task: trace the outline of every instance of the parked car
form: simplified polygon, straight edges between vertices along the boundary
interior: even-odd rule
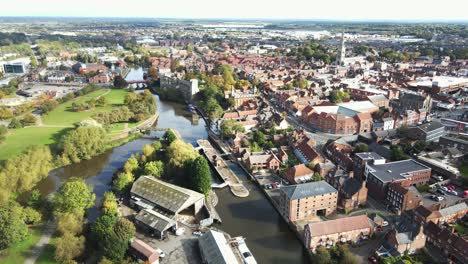
[[[436,179],[435,180],[440,182],[444,180],[442,176],[433,176],[432,178]]]
[[[440,194],[444,195],[447,193],[445,191],[441,189],[437,189],[437,192]]]
[[[446,186],[448,190],[455,190],[455,187],[452,185],[448,185]]]
[[[390,224],[386,221],[383,221],[382,223],[382,227],[388,226]]]
[[[278,188],[276,184],[274,183],[272,183],[271,186],[272,189],[277,189]]]
[[[378,260],[373,256],[369,256],[368,259],[369,263],[378,263]]]
[[[445,186],[440,186],[439,188],[444,191],[447,192],[448,190],[449,189]]]
[[[163,252],[160,248],[156,248],[157,253],[158,251],[159,257],[164,258],[165,256],[164,250]]]
[[[448,192],[449,193],[453,195],[458,196],[458,193],[454,190],[449,189]]]
[[[200,231],[193,231],[193,233],[192,234],[196,236],[201,236],[204,234]]]
[[[468,197],[468,190],[466,190],[463,192],[463,196],[464,198]]]
[[[436,201],[440,201],[439,202],[443,200],[444,200],[444,198],[440,196],[437,196],[436,199]]]

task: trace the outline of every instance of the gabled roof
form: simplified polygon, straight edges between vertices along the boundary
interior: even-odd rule
[[[200,248],[204,258],[207,262],[207,264],[235,264],[239,263],[233,252],[226,239],[222,233],[216,231],[210,230],[210,231],[201,236],[198,240]]]
[[[316,182],[312,182],[296,185],[284,186],[279,189],[287,195],[289,199],[293,200],[305,198],[315,196],[332,193],[337,193],[337,190],[331,186],[331,185],[324,181],[320,181]]]
[[[346,232],[368,228],[372,228],[371,220],[365,215],[355,216],[342,218],[333,220],[318,222],[307,224],[310,230],[311,237],[316,237]]]
[[[200,200],[204,199],[204,195],[200,193],[184,188],[162,181],[151,176],[142,176],[134,182],[130,194],[139,196],[152,203],[156,204],[160,207],[166,209],[166,210],[175,214]]]
[[[440,215],[442,216],[446,216],[458,213],[459,212],[466,210],[468,210],[468,207],[466,203],[464,202],[462,202],[449,207],[444,208],[439,210]]]

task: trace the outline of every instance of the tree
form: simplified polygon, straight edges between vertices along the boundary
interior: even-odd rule
[[[94,205],[95,195],[91,190],[89,186],[87,186],[84,180],[75,178],[63,184],[56,193],[53,198],[53,205],[55,212],[60,213],[72,212],[76,210],[81,210],[83,211],[90,208]]]
[[[191,179],[190,187],[194,190],[203,194],[208,195],[211,190],[211,174],[209,165],[206,159],[202,156],[198,156],[195,160],[191,162],[189,168],[189,172],[192,174]]]
[[[167,149],[166,154],[169,162],[168,162],[171,167],[175,169],[180,169],[184,168],[187,163],[192,161],[198,157],[199,155],[190,143],[186,143],[181,140],[177,139],[171,143]]]
[[[143,152],[142,150],[143,156],[147,157],[146,158],[146,161],[152,160],[154,156],[155,152],[155,148],[151,145],[149,144],[147,144],[143,146]]]
[[[202,103],[202,107],[205,112],[211,120],[215,120],[221,116],[223,112],[223,110],[222,108],[216,100],[217,99],[211,98],[209,98],[203,105]]]
[[[152,142],[152,145],[155,151],[160,151],[162,148],[163,147],[161,142],[158,140],[157,142],[156,140],[153,144]]]
[[[105,192],[102,203],[101,208],[102,212],[105,214],[118,215],[118,205],[114,193],[107,191],[109,192]]]
[[[22,210],[20,206],[14,202],[10,202],[7,206],[0,206],[0,250],[8,247],[13,244],[21,241],[26,238],[28,233],[28,229],[22,218]]]
[[[41,104],[40,108],[44,114],[46,114],[50,112],[58,106],[60,104],[55,100],[47,100]]]
[[[170,144],[177,139],[177,137],[173,130],[172,129],[168,129],[165,134],[164,136],[167,140],[169,144]]]
[[[42,214],[34,209],[30,207],[25,207],[27,208],[23,208],[22,213],[22,217],[23,221],[27,224],[34,224],[39,223],[42,219]]]
[[[105,96],[100,96],[95,102],[96,106],[102,107],[107,105],[107,100]]]
[[[6,136],[6,135],[8,132],[7,126],[6,128],[4,125],[0,125],[0,143],[1,143],[5,140]]]
[[[113,180],[113,185],[118,192],[122,193],[124,192],[130,187],[134,180],[134,177],[132,173],[128,172],[123,172],[119,174],[118,174],[117,178]]]
[[[349,99],[350,97],[350,96],[347,92],[339,90],[333,90],[330,94],[330,101],[334,103],[339,103],[343,102],[344,99]]]
[[[129,158],[124,165],[124,171],[128,173],[134,173],[139,168],[139,164],[138,159],[133,156]]]
[[[83,254],[85,247],[85,239],[82,235],[77,237],[70,233],[65,233],[62,237],[58,238],[55,245],[55,259],[60,262],[65,263],[69,263],[75,258]]]
[[[18,119],[14,118],[12,119],[11,119],[10,123],[8,127],[8,128],[12,129],[16,129],[24,127],[23,126],[22,124]]]
[[[235,121],[230,119],[226,119],[221,122],[220,129],[221,134],[224,138],[228,138],[233,136],[236,132],[245,132],[245,127],[244,127]]]
[[[23,126],[31,126],[36,124],[37,122],[37,118],[33,114],[27,113],[29,114],[26,114],[23,118],[21,122],[22,122]]]
[[[146,162],[144,169],[144,173],[147,175],[151,175],[156,177],[159,178],[161,177],[164,171],[164,165],[162,161],[151,161],[147,163]]]
[[[73,235],[78,235],[82,233],[84,220],[84,211],[78,209],[70,212],[66,212],[58,214],[57,219],[57,230],[63,235],[67,233],[69,233]]]
[[[126,88],[128,85],[127,81],[120,75],[116,75],[118,76],[114,77],[114,81],[113,83],[114,87],[119,88]]]
[[[13,113],[12,110],[5,108],[0,108],[0,120],[8,119],[13,117]]]
[[[151,78],[155,79],[159,78],[159,74],[157,69],[153,66],[149,68],[148,71],[148,76]]]
[[[321,246],[317,248],[316,253],[312,255],[312,263],[323,264],[331,264],[332,262],[331,256],[327,249],[325,247],[321,247]]]
[[[391,151],[391,159],[394,161],[404,160],[409,158],[407,154],[405,154],[405,153],[400,146],[392,146],[390,147]]]
[[[356,145],[354,148],[354,153],[358,153],[367,152],[369,151],[369,149],[368,145],[361,143],[357,144]]]
[[[105,150],[105,146],[107,142],[107,136],[106,132],[103,128],[97,127],[78,127],[77,129],[69,131],[68,133],[63,136],[59,144],[62,150],[62,157],[64,161],[70,161],[75,163],[80,161],[89,159],[96,155],[100,154]]]
[[[27,205],[35,209],[38,209],[42,207],[45,201],[41,194],[39,190],[36,189],[31,192],[28,200]]]

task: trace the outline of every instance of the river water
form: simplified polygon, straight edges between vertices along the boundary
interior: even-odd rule
[[[259,263],[307,263],[306,254],[298,240],[261,191],[253,182],[249,181],[243,171],[234,166],[234,171],[240,175],[250,192],[249,198],[238,198],[233,196],[228,188],[216,191],[220,201],[216,207],[222,220],[222,224],[216,226],[234,236],[245,236],[248,246]],[[52,171],[49,177],[38,184],[38,189],[45,195],[57,190],[62,183],[73,177],[83,178],[92,187],[97,198],[96,204],[100,204],[100,198],[110,188],[109,184],[115,171],[124,165],[127,159],[142,149],[143,145],[151,143],[151,139],[138,139],[108,151],[89,160]],[[168,102],[160,101],[158,96],[155,96],[158,106],[159,118],[155,126],[159,128],[172,128],[177,130],[185,141],[195,145],[197,139],[207,139],[207,133],[203,119],[197,120],[192,118],[191,113],[187,111],[186,106]],[[98,214],[98,208],[91,208],[89,214],[92,221]]]

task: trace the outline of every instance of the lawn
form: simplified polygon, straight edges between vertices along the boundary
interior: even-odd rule
[[[115,106],[123,104],[124,97],[126,92],[125,90],[112,89],[111,91],[107,90],[99,90],[86,95],[67,102],[60,105],[55,109],[46,115],[42,116],[43,124],[46,125],[71,126],[75,123],[81,121],[85,119],[91,118],[95,113],[105,111],[111,110]],[[73,103],[83,103],[93,98],[95,98],[104,95],[108,101],[108,105],[104,107],[98,107],[94,109],[89,111],[77,112],[72,111],[71,107]]]
[[[5,160],[9,158],[17,155],[21,153],[28,147],[34,145],[47,145],[55,143],[58,136],[66,130],[64,128],[48,127],[29,127],[27,128],[23,128],[11,130],[5,141],[0,146],[0,160]]]
[[[461,173],[461,175],[462,175],[467,178],[468,178],[468,162],[463,162],[460,167],[459,169]]]
[[[35,227],[30,229],[30,233],[27,239],[14,245],[13,245],[1,253],[4,257],[0,257],[0,263],[5,264],[12,264],[23,263],[30,252],[32,248],[39,240],[41,236],[42,232],[41,227]]]
[[[35,263],[38,264],[54,264],[58,263],[54,258],[55,248],[54,243],[56,242],[57,236],[55,235],[53,236],[52,236],[48,243],[44,248],[39,257],[36,261]]]
[[[56,143],[59,136],[75,123],[83,120],[89,118],[97,112],[110,110],[114,107],[123,104],[124,98],[127,91],[119,89],[105,90],[99,90],[75,99],[60,105],[50,113],[42,117],[44,126],[51,125],[59,127],[31,127],[11,130],[5,141],[0,146],[0,161],[5,160],[21,153],[28,147],[34,145],[47,145]],[[84,102],[103,95],[108,99],[108,105],[104,107],[100,107],[91,111],[81,112],[74,112],[70,110],[71,106],[73,102]],[[110,134],[116,134],[123,130],[125,124],[115,124],[111,129]]]

